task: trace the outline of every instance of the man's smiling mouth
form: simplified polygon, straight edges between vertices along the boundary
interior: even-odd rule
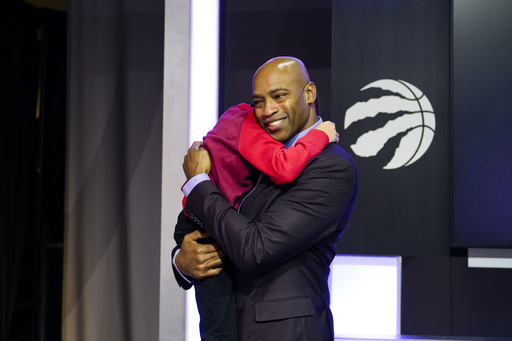
[[[277,126],[283,122],[284,120],[285,119],[281,119],[279,120],[278,120],[268,123],[268,126],[274,127],[272,126]]]

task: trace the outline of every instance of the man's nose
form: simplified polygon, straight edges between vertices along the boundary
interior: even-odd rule
[[[265,107],[263,112],[264,116],[269,117],[278,112],[279,110],[278,106],[276,102],[272,100],[267,100],[265,103]]]

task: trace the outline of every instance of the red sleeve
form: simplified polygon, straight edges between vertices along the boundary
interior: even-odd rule
[[[291,182],[300,174],[309,160],[320,153],[329,142],[329,139],[326,133],[317,129],[313,129],[305,136],[299,139],[293,146],[286,149],[282,143],[275,140],[258,124],[252,112],[247,115],[242,127],[239,144],[239,150],[242,157],[259,170],[270,177],[273,182],[277,184],[283,184]]]

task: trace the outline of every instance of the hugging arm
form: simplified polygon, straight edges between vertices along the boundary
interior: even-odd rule
[[[328,148],[331,152],[324,153],[310,162],[304,171],[292,185],[280,186],[280,191],[273,190],[269,192],[263,190],[250,195],[242,205],[247,205],[253,213],[248,213],[246,217],[235,210],[223,197],[222,193],[210,182],[201,183],[190,193],[185,208],[186,212],[204,223],[205,230],[218,241],[221,248],[231,259],[240,271],[252,274],[262,273],[291,258],[315,244],[327,238],[337,241],[348,222],[357,190],[357,177],[355,167],[349,159],[339,156],[336,149]],[[268,184],[265,189],[276,185]]]
[[[190,219],[181,211],[175,231],[175,238],[178,244],[172,252],[172,257],[175,261],[178,270],[173,266],[175,277],[181,288],[188,289],[191,287],[194,279],[201,279],[218,275],[222,270],[222,260],[224,253],[220,250],[219,245],[210,239],[208,234],[203,231]]]
[[[305,136],[299,139],[294,146],[287,148],[280,142],[273,139],[258,123],[253,113],[249,113],[244,121],[242,126],[238,148],[241,156],[252,165],[265,174],[276,184],[285,184],[291,182],[297,178],[311,158],[319,154],[330,141],[331,143],[331,137],[337,135],[334,124],[330,122],[324,122],[319,125],[323,129],[313,129]]]

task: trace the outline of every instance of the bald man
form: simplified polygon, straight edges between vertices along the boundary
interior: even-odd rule
[[[216,275],[221,271],[223,254],[227,254],[236,267],[234,283],[240,340],[334,340],[334,335],[329,300],[328,280],[329,266],[336,254],[335,246],[348,224],[357,193],[357,172],[353,160],[341,147],[332,143],[310,161],[295,181],[285,185],[275,185],[266,175],[261,175],[257,184],[236,210],[205,175],[211,165],[209,154],[195,142],[184,158],[183,168],[191,187],[184,189],[187,199],[184,211],[218,242],[218,246],[198,243],[206,235],[197,231],[187,235],[175,260],[177,271],[190,278],[201,279]],[[257,121],[273,138],[289,147],[322,121],[316,110],[316,86],[310,79],[306,68],[300,60],[292,57],[278,57],[268,61],[258,69],[253,78],[253,99]],[[176,276],[178,281],[183,281],[182,276]]]

